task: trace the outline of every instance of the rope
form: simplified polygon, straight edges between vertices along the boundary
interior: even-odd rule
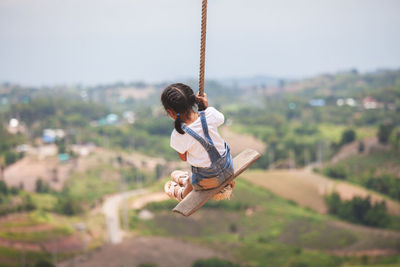
[[[201,40],[200,57],[200,61],[199,84],[199,95],[202,96],[204,95],[204,87],[205,69],[206,37],[207,15],[207,0],[203,0],[202,3],[202,9],[201,32]],[[234,181],[233,183],[229,184],[213,197],[217,201],[225,199],[230,199],[230,197],[232,193],[234,185]],[[204,110],[204,106],[200,104],[200,110]]]
[[[207,16],[207,0],[203,0],[202,3],[202,11],[201,32],[201,39],[200,58],[200,62],[199,83],[199,95],[202,96],[204,95],[204,87],[205,67],[206,37]]]

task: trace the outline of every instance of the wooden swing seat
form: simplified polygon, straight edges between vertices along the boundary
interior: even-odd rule
[[[202,191],[191,191],[188,195],[172,210],[185,216],[189,216],[200,208],[217,193],[219,192],[228,184],[253,164],[257,160],[261,157],[261,153],[251,149],[247,149],[243,151],[233,159],[234,170],[234,174],[222,184],[218,187],[213,189]]]

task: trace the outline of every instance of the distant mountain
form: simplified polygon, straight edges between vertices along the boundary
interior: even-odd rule
[[[245,77],[235,77],[229,78],[217,79],[218,82],[225,86],[230,87],[264,87],[271,86],[276,87],[280,85],[284,80],[285,79],[275,77],[260,75],[255,75],[257,76]]]
[[[380,89],[384,89],[384,88],[400,86],[400,70],[379,70],[374,72],[364,73],[360,73],[354,70],[346,72],[341,72],[334,74],[324,74],[309,78],[285,83],[279,92],[286,93],[292,93],[310,96],[329,97],[329,96],[344,97],[359,97],[375,93]]]

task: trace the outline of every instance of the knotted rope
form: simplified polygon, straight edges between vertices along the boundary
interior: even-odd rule
[[[202,10],[201,31],[201,37],[200,58],[200,62],[199,83],[199,95],[202,96],[204,95],[204,89],[205,69],[205,63],[206,43],[206,36],[207,16],[207,0],[203,0],[202,3]]]

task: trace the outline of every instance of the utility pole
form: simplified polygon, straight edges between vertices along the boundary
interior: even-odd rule
[[[53,240],[53,252],[52,250],[53,258],[53,262],[56,267],[57,265],[57,241],[55,237]]]
[[[5,168],[1,163],[0,165],[0,180],[4,180],[4,172]]]
[[[120,187],[122,195],[122,217],[124,229],[126,231],[128,231],[129,222],[128,218],[127,201],[127,196],[126,194],[127,190],[127,186],[126,177],[123,175],[121,175],[121,182]],[[118,159],[120,172],[121,174],[121,169],[123,162],[123,160],[121,156],[118,156]]]
[[[289,153],[289,159],[290,169],[295,169],[295,155],[294,150],[290,150]]]
[[[25,267],[25,247],[26,246],[22,245],[21,256],[21,267]]]
[[[310,163],[310,154],[308,149],[304,149],[304,166],[307,167]]]
[[[269,169],[272,170],[275,168],[274,163],[274,153],[273,149],[270,149],[268,154],[269,158]]]
[[[319,166],[321,166],[323,162],[323,144],[321,140],[318,144],[317,149],[317,161]]]

